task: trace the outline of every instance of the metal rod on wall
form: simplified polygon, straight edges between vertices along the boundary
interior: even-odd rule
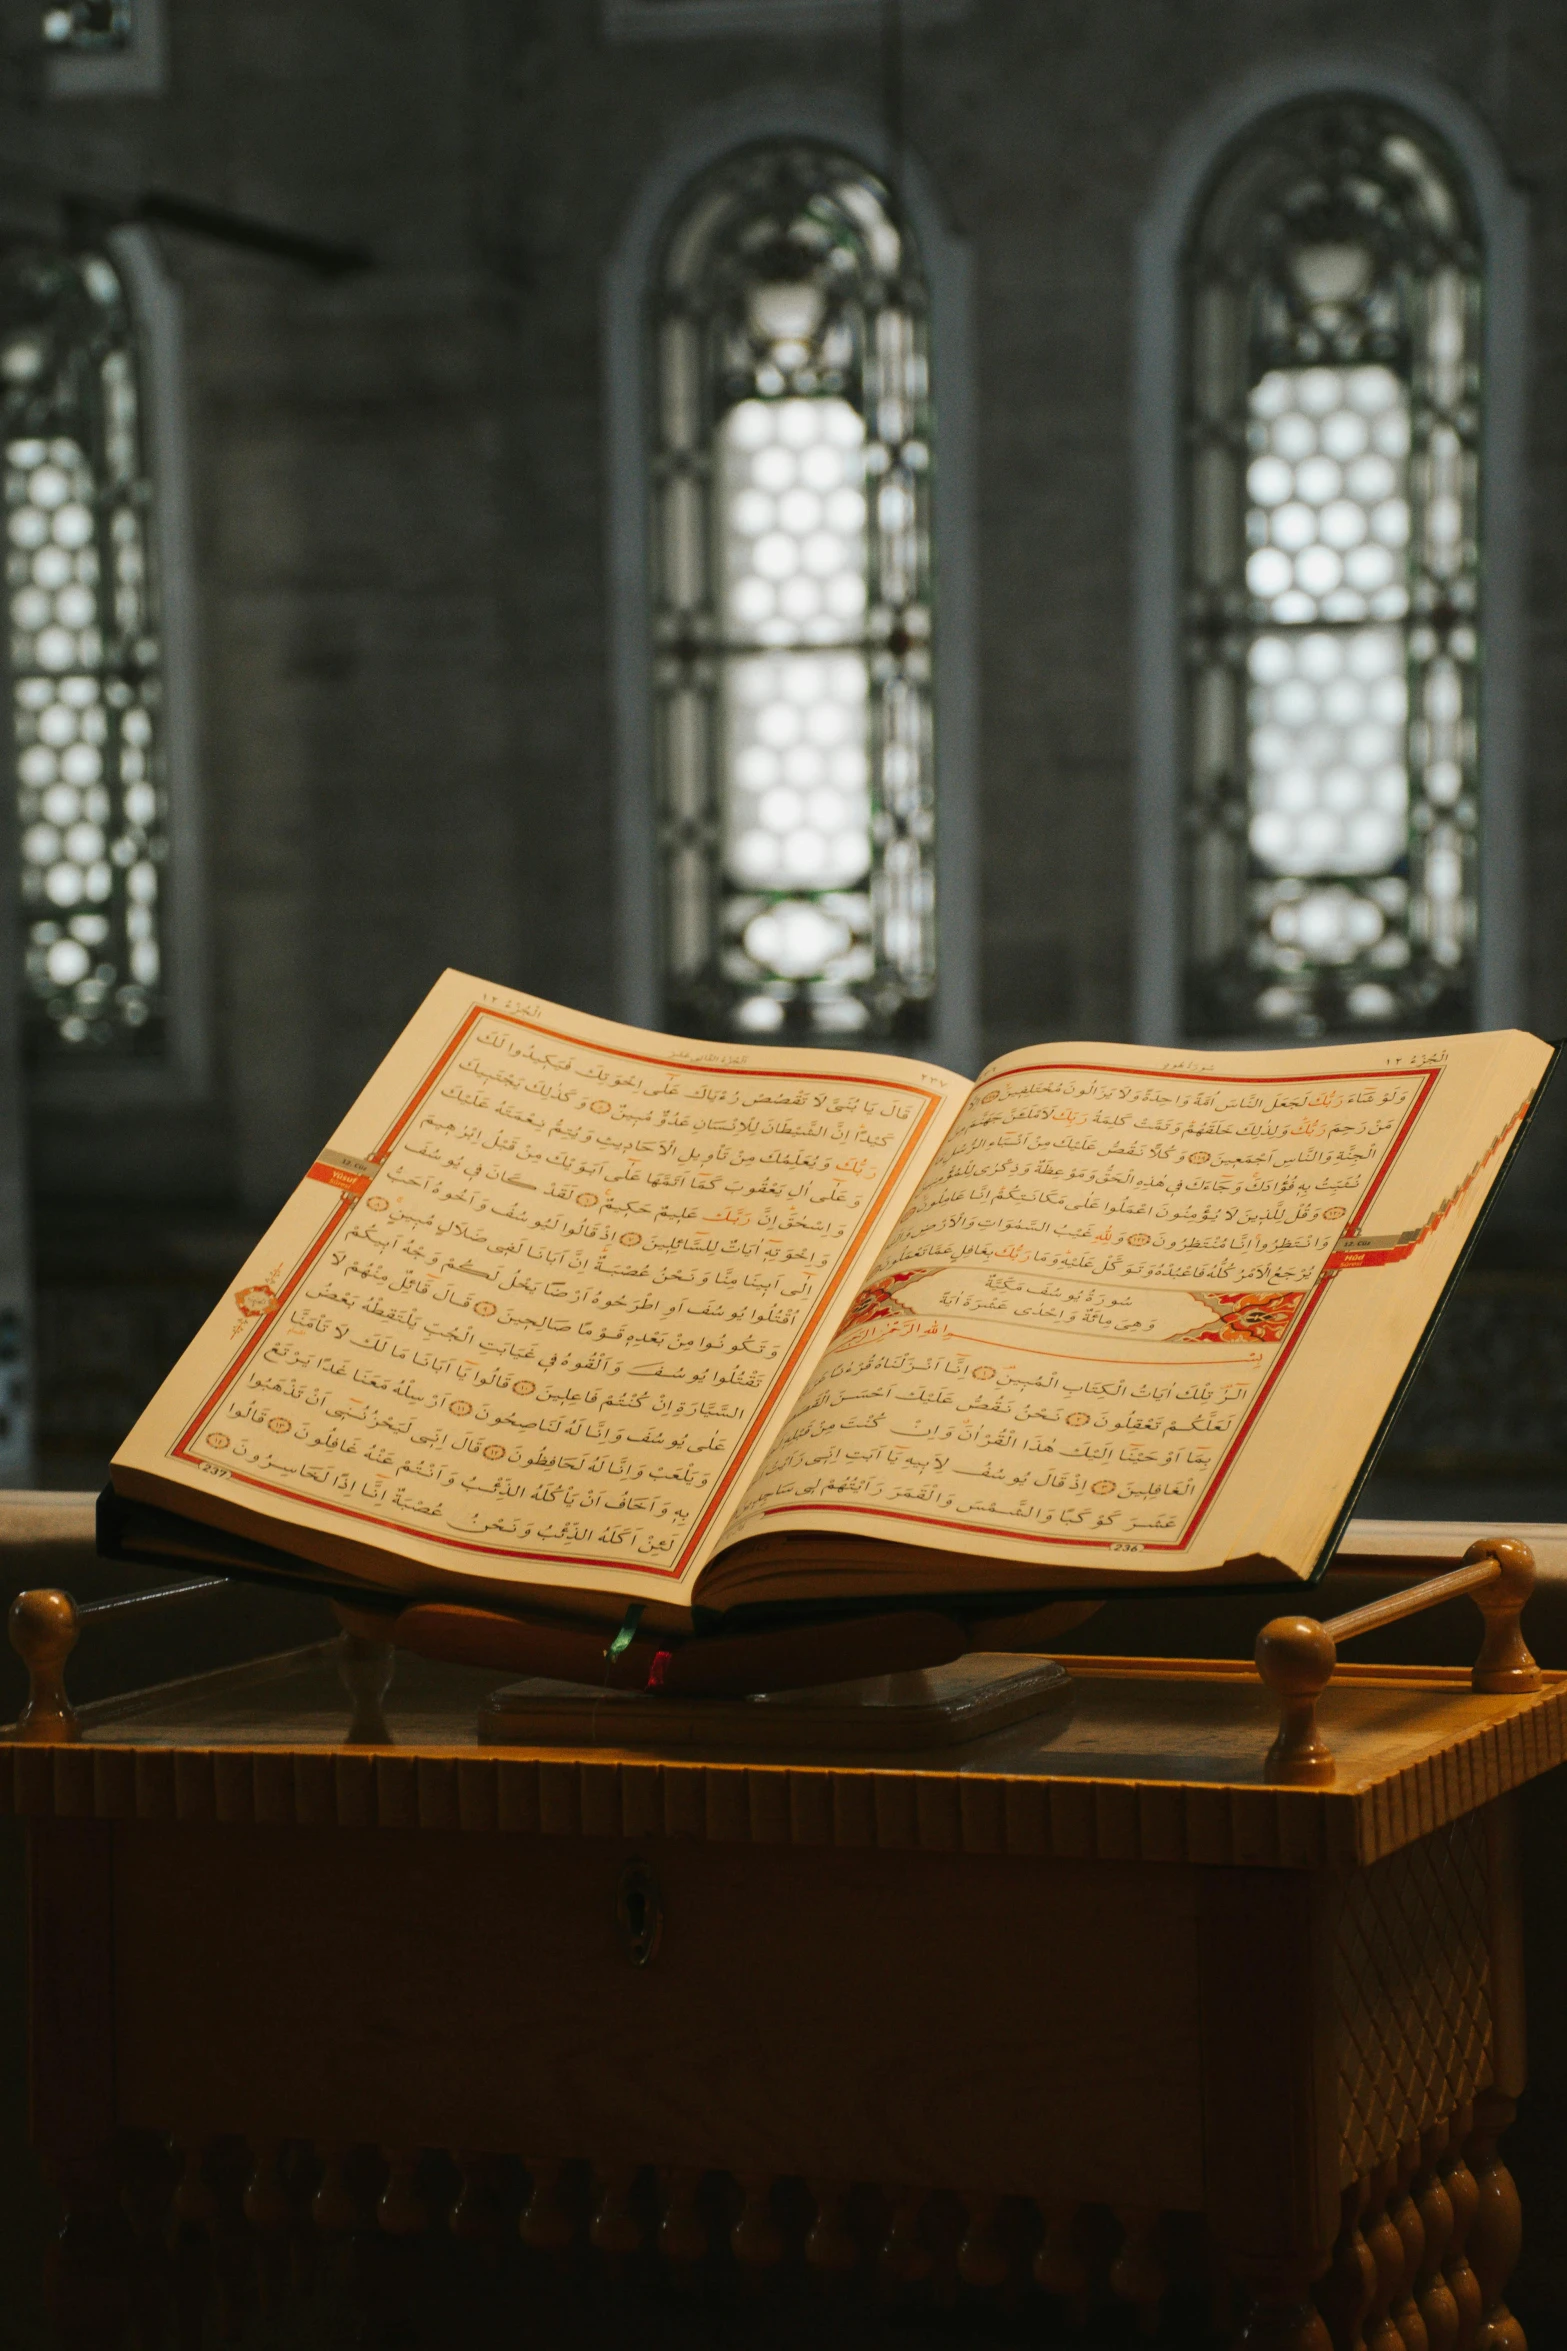
[[[281,226],[167,190],[151,189],[136,197],[114,198],[69,191],[63,198],[68,233],[74,241],[93,241],[108,228],[133,223],[163,226],[303,266],[329,278],[361,272],[374,266],[374,255],[366,245],[321,238],[311,233]]]

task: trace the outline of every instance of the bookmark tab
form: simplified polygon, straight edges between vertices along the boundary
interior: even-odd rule
[[[617,1661],[630,1648],[638,1630],[644,1611],[644,1603],[631,1603],[628,1607],[624,1618],[606,1652],[606,1665]]]
[[[331,1185],[353,1196],[363,1195],[379,1168],[379,1163],[373,1160],[358,1158],[332,1150],[324,1150],[307,1171],[309,1178]]]

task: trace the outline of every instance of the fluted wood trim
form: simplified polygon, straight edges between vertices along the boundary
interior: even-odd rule
[[[1567,1757],[1567,1689],[1558,1678],[1496,1723],[1455,1733],[1453,1741],[1364,1789],[1145,1783],[956,1770],[661,1760],[429,1748],[118,1745],[100,1735],[70,1747],[0,1741],[0,1811],[35,1818],[206,1821],[238,1826],[380,1828],[618,1838],[666,1836],[779,1845],[865,1847],[1032,1857],[1299,1868],[1371,1864],[1502,1795]]]

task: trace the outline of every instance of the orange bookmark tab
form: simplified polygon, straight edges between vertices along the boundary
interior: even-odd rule
[[[322,1152],[307,1172],[310,1178],[326,1183],[354,1196],[362,1195],[378,1170],[378,1161],[355,1158],[343,1153],[327,1150]]]

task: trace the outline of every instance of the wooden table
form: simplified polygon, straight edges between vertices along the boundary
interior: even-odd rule
[[[66,2215],[56,2288],[62,2326],[81,2343],[118,2340],[141,2273],[114,2197],[126,2146],[144,2150],[131,2204],[149,2241],[164,2220],[145,2149],[174,2141],[185,2338],[196,2340],[204,2258],[239,2139],[248,2218],[261,2239],[298,2231],[312,2196],[318,2233],[376,2224],[394,2239],[425,2228],[430,2149],[452,2150],[461,2180],[452,2228],[516,2230],[536,2249],[585,2233],[605,2259],[631,2260],[640,2241],[677,2268],[872,2270],[910,2290],[1048,2292],[1073,2315],[1104,2282],[1152,2324],[1168,2290],[1203,2277],[1216,2315],[1244,2310],[1243,2341],[1313,2351],[1356,2344],[1520,2351],[1503,2296],[1517,2245],[1517,2197],[1495,2147],[1524,2081],[1524,2024],[1509,1792],[1564,1756],[1567,1674],[1522,1698],[1473,1695],[1460,1669],[1342,1666],[1321,1707],[1339,1773],[1328,1789],[1270,1788],[1261,1777],[1273,1710],[1247,1666],[1080,1657],[1070,1704],[962,1748],[891,1759],[477,1748],[475,1706],[498,1678],[401,1659],[387,1712],[395,1745],[345,1747],[346,1704],[330,1644],[88,1709],[80,1745],[0,1744],[0,1803],[31,1822],[33,2135],[60,2180]]]

